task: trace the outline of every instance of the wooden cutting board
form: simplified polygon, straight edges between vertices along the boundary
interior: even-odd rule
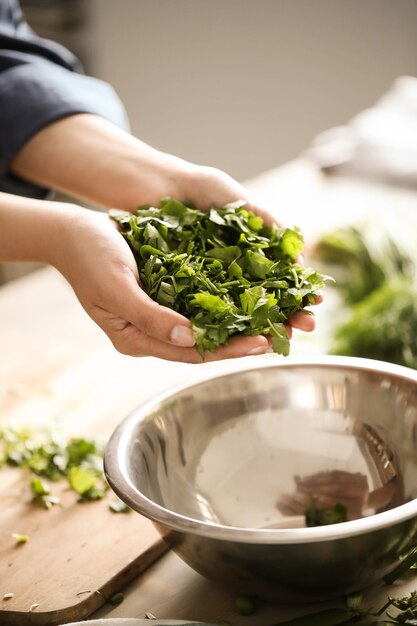
[[[170,384],[188,377],[189,366],[174,365],[154,359],[135,359],[118,354],[105,336],[84,313],[67,284],[53,269],[45,269],[0,288],[0,424],[33,427],[55,424],[56,429],[66,435],[100,438],[105,442],[116,425],[137,405]],[[5,626],[54,625],[85,618],[147,567],[166,550],[151,522],[136,513],[116,514],[109,510],[107,501],[79,504],[75,495],[60,487],[63,506],[46,510],[33,505],[27,478],[17,469],[0,469],[0,625]],[[28,534],[29,542],[17,546],[12,533]],[[12,598],[4,600],[4,594],[13,594]]]
[[[0,623],[4,626],[54,625],[85,618],[117,592],[161,555],[166,549],[151,523],[143,517],[132,512],[127,514],[112,514],[104,501],[80,504],[67,492],[60,490],[64,506],[46,510],[31,505],[26,481],[16,478],[15,472],[7,472],[7,476],[3,477],[0,493],[2,511],[0,515],[1,536],[0,541]],[[30,537],[26,544],[17,545],[12,533],[24,533]],[[13,599],[2,600],[5,594],[13,593]]]

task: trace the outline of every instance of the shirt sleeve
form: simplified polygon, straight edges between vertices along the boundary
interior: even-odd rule
[[[110,85],[98,79],[84,75],[79,71],[80,65],[77,59],[67,50],[58,44],[37,37],[19,17],[19,5],[12,0],[0,0],[0,191],[31,197],[43,198],[48,194],[48,190],[29,183],[9,172],[9,163],[13,157],[33,135],[49,124],[68,116],[80,113],[96,114],[109,120],[122,128],[128,129],[127,117],[123,105]],[[15,10],[2,11],[5,5]]]

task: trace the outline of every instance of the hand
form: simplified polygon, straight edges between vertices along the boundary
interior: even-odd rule
[[[63,255],[55,264],[72,286],[81,304],[88,314],[108,336],[119,352],[133,356],[154,356],[169,360],[196,363],[203,361],[194,346],[195,342],[190,321],[178,313],[155,302],[147,296],[140,286],[136,262],[128,245],[108,216],[76,207],[67,227],[66,241],[62,247]],[[205,361],[261,354],[271,350],[269,338],[262,336],[253,337],[240,335],[235,337],[225,346],[220,347],[215,353],[206,352]],[[301,316],[294,316],[292,321],[303,327],[311,317],[305,314]],[[292,332],[289,322],[288,333]]]
[[[189,320],[170,309],[162,306],[150,299],[139,286],[137,265],[128,245],[107,215],[72,206],[69,217],[64,220],[60,249],[51,261],[70,283],[83,308],[108,336],[117,350],[122,353],[134,356],[154,356],[169,360],[196,363],[203,362],[194,345],[194,339]],[[250,354],[260,354],[269,350],[269,344],[266,337],[239,336],[232,339],[229,344],[220,348],[214,353],[206,353],[206,361],[244,356]]]

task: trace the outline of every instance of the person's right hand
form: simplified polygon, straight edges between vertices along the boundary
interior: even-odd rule
[[[90,317],[102,328],[119,352],[134,356],[154,356],[169,360],[196,363],[201,363],[202,359],[196,349],[190,321],[178,313],[153,301],[140,287],[136,261],[127,243],[107,215],[71,205],[67,217],[63,218],[62,239],[59,249],[54,252],[52,263],[68,280],[81,304]],[[204,361],[209,361],[264,353],[270,350],[269,342],[265,336],[241,336],[233,337],[226,346],[222,346],[214,353],[206,352]]]

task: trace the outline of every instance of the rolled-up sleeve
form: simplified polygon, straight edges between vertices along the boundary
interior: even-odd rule
[[[77,61],[67,50],[53,43],[36,37],[29,30],[27,35],[23,34],[21,29],[14,32],[10,29],[10,24],[2,24],[6,29],[6,36],[2,36],[1,11],[0,14],[0,191],[41,198],[47,196],[48,190],[29,183],[12,174],[9,170],[10,161],[29,139],[44,127],[62,118],[79,113],[89,113],[101,116],[123,128],[128,128],[127,118],[123,105],[110,85],[102,81],[76,71]]]

